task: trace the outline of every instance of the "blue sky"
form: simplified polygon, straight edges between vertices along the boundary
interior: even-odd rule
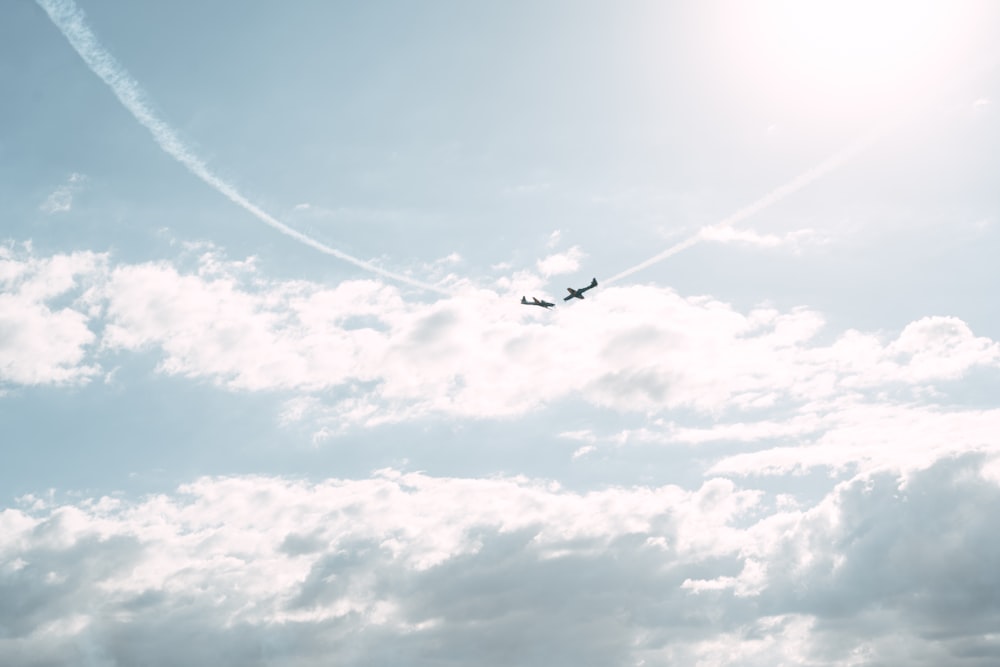
[[[0,660],[3,664],[528,665],[994,665],[999,655],[997,543],[990,510],[1000,497],[1000,313],[994,292],[1000,213],[994,175],[1000,170],[1000,18],[991,3],[815,2],[208,3],[39,0],[0,8],[0,216],[0,419],[5,465],[0,466]],[[581,301],[561,297],[594,277],[601,283]],[[522,294],[556,302],[551,311],[519,305]]]

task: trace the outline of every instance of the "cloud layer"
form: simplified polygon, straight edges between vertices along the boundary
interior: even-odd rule
[[[826,344],[817,340],[825,325],[821,315],[803,308],[786,312],[764,307],[745,313],[706,297],[684,297],[667,288],[636,286],[609,289],[590,297],[584,307],[574,303],[547,313],[519,307],[515,295],[458,284],[454,295],[429,304],[404,301],[396,289],[374,281],[347,281],[333,287],[302,281],[269,281],[257,275],[251,262],[226,262],[207,252],[195,271],[184,272],[167,262],[113,266],[97,294],[106,312],[104,347],[123,350],[153,348],[161,352],[163,372],[205,378],[236,389],[318,389],[373,382],[378,386],[361,399],[395,403],[406,411],[477,416],[512,415],[570,395],[621,410],[650,411],[684,407],[710,412],[770,406],[782,400],[815,401],[891,388],[914,392],[961,377],[972,369],[1000,365],[1000,344],[974,334],[963,321],[950,317],[929,317],[913,322],[895,336],[847,330]]]
[[[367,479],[310,483],[270,477],[202,478],[171,493],[132,500],[105,496],[72,504],[30,496],[0,514],[0,659],[5,665],[66,664],[269,664],[273,665],[368,664],[596,665],[623,664],[773,665],[778,664],[994,664],[1000,645],[989,632],[1000,620],[1000,579],[993,565],[1000,554],[991,512],[1000,498],[997,481],[984,472],[982,456],[940,461],[902,484],[894,475],[861,476],[838,485],[816,505],[804,506],[717,477],[690,491],[675,487],[614,487],[587,493],[566,492],[553,482],[513,477],[486,479],[441,478],[386,469]]]
[[[405,301],[396,288],[371,280],[346,281],[333,287],[304,281],[274,281],[260,276],[252,261],[229,261],[208,250],[186,269],[167,262],[115,265],[104,255],[78,253],[41,258],[28,251],[6,249],[0,261],[5,336],[0,341],[0,378],[12,385],[82,383],[100,374],[105,355],[152,351],[161,373],[206,381],[231,390],[280,392],[287,402],[283,420],[308,420],[320,432],[428,417],[509,418],[561,402],[576,401],[630,415],[644,422],[632,439],[676,444],[741,443],[755,449],[715,463],[718,472],[768,474],[818,466],[920,467],[950,453],[992,449],[1000,412],[966,406],[950,398],[958,381],[977,373],[988,388],[998,380],[1000,343],[974,334],[961,319],[942,316],[920,318],[896,333],[845,331],[831,336],[821,315],[805,308],[783,312],[766,306],[746,312],[707,297],[685,297],[667,288],[632,286],[595,291],[586,302],[544,311],[519,306],[520,277],[500,287],[482,288],[458,281],[453,296],[429,303]]]
[[[331,285],[267,279],[248,261],[231,261],[209,249],[184,265],[167,262],[115,263],[109,256],[83,252],[39,257],[28,248],[8,248],[0,256],[0,298],[6,304],[0,366],[6,386],[87,383],[133,352],[152,353],[160,373],[216,384],[221,390],[274,392],[286,400],[282,420],[312,422],[319,432],[421,418],[508,418],[564,400],[633,416],[641,426],[611,435],[582,430],[563,434],[583,442],[577,460],[634,443],[705,449],[705,479],[692,486],[608,486],[587,492],[568,491],[549,479],[437,477],[388,469],[366,478],[310,481],[264,476],[201,478],[168,494],[134,498],[109,496],[80,501],[28,496],[0,513],[0,660],[4,664],[379,664],[697,664],[701,665],[994,664],[1000,647],[990,629],[1000,620],[991,509],[1000,499],[1000,410],[960,400],[960,391],[996,385],[1000,346],[952,316],[923,317],[894,332],[830,331],[820,314],[807,309],[741,311],[724,302],[643,285],[605,289],[551,312],[519,306],[519,287],[541,278],[523,273],[489,287],[456,281],[454,295],[429,303],[407,302],[396,288],[369,279]],[[778,493],[770,480],[818,469],[836,474],[804,494]]]

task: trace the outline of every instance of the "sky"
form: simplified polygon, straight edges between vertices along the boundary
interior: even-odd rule
[[[0,5],[0,627],[0,663],[14,667],[53,665],[399,665],[994,666],[1000,658],[1000,545],[993,512],[1000,500],[1000,322],[995,258],[1000,247],[1000,7],[987,1],[689,2],[550,0],[474,3],[453,0],[346,2],[21,0]],[[521,296],[554,302],[552,309],[521,305]],[[585,299],[562,299],[597,278]]]

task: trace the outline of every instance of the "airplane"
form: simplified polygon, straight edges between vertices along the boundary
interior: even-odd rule
[[[526,305],[539,306],[547,309],[556,305],[553,303],[538,300],[536,297],[532,297],[532,301],[528,301],[523,295],[520,303]]]
[[[572,298],[584,299],[583,292],[584,292],[597,286],[598,283],[595,277],[588,286],[582,288],[576,289],[570,287],[566,289],[570,292],[569,296],[564,297],[564,301],[568,301]]]

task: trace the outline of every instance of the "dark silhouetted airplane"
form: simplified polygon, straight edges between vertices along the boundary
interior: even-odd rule
[[[564,301],[568,301],[572,298],[584,299],[583,292],[584,292],[597,286],[598,283],[595,277],[588,286],[582,288],[576,289],[570,287],[566,289],[570,292],[569,296],[564,297]]]
[[[554,306],[555,304],[537,299],[538,298],[532,297],[532,301],[528,301],[523,295],[520,303],[526,305],[539,306],[547,309]]]

